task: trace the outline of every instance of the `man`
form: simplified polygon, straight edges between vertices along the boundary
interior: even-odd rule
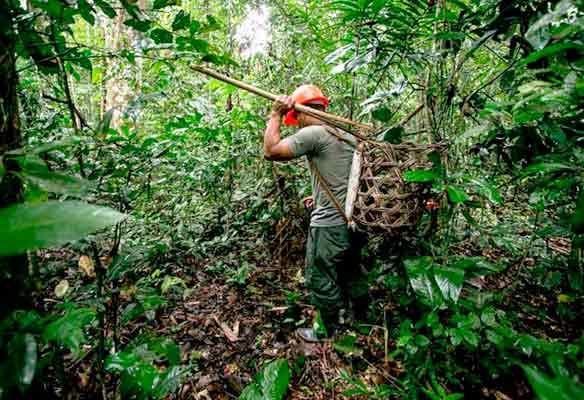
[[[306,283],[310,293],[311,302],[319,311],[329,335],[334,334],[338,327],[339,311],[347,307],[351,299],[356,312],[366,313],[367,295],[367,285],[360,272],[359,259],[361,247],[357,236],[348,230],[345,219],[321,183],[327,184],[340,205],[344,207],[350,170],[356,141],[354,137],[347,133],[327,126],[321,121],[307,114],[296,112],[293,108],[295,102],[319,110],[324,111],[330,102],[315,85],[302,85],[295,90],[292,96],[280,96],[274,104],[264,136],[264,154],[266,159],[274,161],[285,161],[300,157],[305,155],[311,165],[310,171],[314,204],[307,243],[306,262]],[[282,140],[280,134],[280,124],[284,115],[284,125],[299,125],[301,129],[295,134]],[[312,328],[301,328],[296,333],[303,339],[309,341],[318,341],[319,337]]]

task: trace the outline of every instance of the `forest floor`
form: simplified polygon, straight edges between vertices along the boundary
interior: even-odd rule
[[[180,346],[183,365],[190,365],[190,372],[180,388],[178,399],[235,399],[246,385],[250,383],[264,361],[282,358],[290,361],[292,376],[287,399],[337,399],[365,397],[345,397],[342,392],[355,386],[355,376],[371,387],[381,384],[394,385],[404,368],[388,356],[397,345],[384,336],[384,326],[371,324],[349,332],[356,339],[348,347],[339,340],[309,345],[295,337],[295,329],[299,326],[310,326],[313,316],[312,307],[304,303],[305,295],[302,283],[303,258],[300,245],[286,266],[280,267],[277,262],[270,263],[258,252],[258,259],[248,261],[255,264],[243,280],[229,278],[221,268],[221,257],[199,260],[188,257],[167,266],[165,273],[180,278],[182,289],[165,292],[168,303],[157,309],[154,317],[139,316],[121,327],[118,340],[123,346],[143,332],[149,331],[172,339]],[[517,309],[539,310],[523,318],[524,330],[538,337],[556,337],[570,335],[570,329],[577,337],[578,327],[565,327],[544,310],[551,305],[549,297],[529,291],[530,284],[524,271],[533,264],[533,259],[527,258],[520,264],[510,267],[504,273],[471,283],[485,289],[507,291],[510,307],[517,303]],[[68,268],[53,276],[45,287],[52,288],[63,278],[87,283],[77,265],[78,254],[65,250],[45,255],[45,262],[68,264]],[[75,377],[69,389],[83,397],[95,392],[95,383],[88,383],[88,376],[96,375],[91,369],[94,364],[89,358],[73,363],[66,373]],[[485,398],[502,399],[525,398],[529,391],[525,383],[519,380],[504,390],[485,388]],[[136,289],[133,283],[121,282],[119,311],[128,306],[136,298]],[[372,287],[373,296],[390,312],[392,307],[385,302],[392,297],[380,287]],[[56,303],[51,289],[43,300],[45,309]],[[566,252],[565,243],[558,243],[560,250]],[[490,254],[494,259],[500,254]]]

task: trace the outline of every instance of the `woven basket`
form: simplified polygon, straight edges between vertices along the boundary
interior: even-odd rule
[[[445,148],[440,145],[425,145],[410,143],[403,143],[395,145],[384,142],[362,142],[358,147],[354,156],[346,202],[345,212],[351,221],[351,225],[358,230],[373,233],[383,233],[391,235],[403,234],[406,230],[411,229],[417,225],[424,210],[425,201],[429,196],[429,189],[428,185],[408,183],[403,180],[404,171],[419,169],[430,169],[433,165],[427,156],[433,152],[440,152]]]

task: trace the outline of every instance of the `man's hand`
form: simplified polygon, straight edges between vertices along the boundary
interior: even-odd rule
[[[276,161],[286,161],[294,158],[294,157],[290,146],[287,139],[281,140],[280,133],[280,126],[283,113],[284,114],[293,107],[294,103],[293,99],[288,96],[278,96],[276,100],[273,104],[272,110],[264,136],[264,157],[269,160]]]
[[[294,104],[294,100],[289,96],[281,95],[283,96],[278,96],[276,100],[274,102],[272,108],[272,112],[277,114],[282,115],[289,111],[289,110],[293,108]]]
[[[306,210],[312,211],[314,208],[314,200],[313,196],[309,196],[302,199],[302,202]]]

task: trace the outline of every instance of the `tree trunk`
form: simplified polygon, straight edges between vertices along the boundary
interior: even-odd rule
[[[21,147],[20,125],[18,111],[17,88],[18,79],[15,67],[14,36],[12,11],[8,0],[0,0],[0,137],[0,162],[3,162],[7,170],[17,170],[17,164],[2,159],[5,152]],[[0,303],[0,320],[14,309],[25,307],[30,304],[27,287],[27,258],[25,254],[11,257],[0,257],[0,292],[5,300]],[[22,200],[22,186],[20,180],[12,174],[5,174],[0,180],[0,208],[4,207]]]

